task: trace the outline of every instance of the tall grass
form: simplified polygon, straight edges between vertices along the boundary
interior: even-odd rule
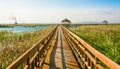
[[[29,27],[40,26],[45,26],[54,25],[52,24],[0,24],[0,27],[8,27],[21,26]]]
[[[28,49],[32,46],[41,38],[49,32],[53,27],[54,26],[50,26],[50,27],[43,29],[35,31],[25,33],[21,33],[21,34],[3,31],[0,31],[0,67],[3,69],[4,69],[13,61]]]
[[[82,38],[88,43],[102,53],[117,63],[120,64],[120,25],[83,25],[85,26],[81,26],[78,28],[70,28],[71,30]]]

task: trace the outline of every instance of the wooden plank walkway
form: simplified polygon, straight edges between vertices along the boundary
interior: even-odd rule
[[[48,52],[43,65],[43,69],[79,69],[78,63],[77,62],[68,44],[66,40],[60,27],[58,29],[58,33],[56,33],[56,37],[55,37],[51,47],[49,51]]]

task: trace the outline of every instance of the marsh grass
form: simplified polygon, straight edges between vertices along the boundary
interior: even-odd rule
[[[0,31],[0,67],[3,69],[4,69],[13,61],[28,49],[32,46],[41,38],[49,32],[53,27],[54,26],[50,26],[50,27],[43,29],[30,32],[25,33],[21,33],[21,34],[4,31]]]
[[[71,30],[83,39],[92,46],[105,55],[109,58],[116,62],[116,63],[120,64],[120,25],[87,25],[85,26],[81,26],[78,28],[70,28]]]
[[[29,27],[40,26],[49,26],[53,24],[0,24],[0,27],[8,27],[21,26]]]

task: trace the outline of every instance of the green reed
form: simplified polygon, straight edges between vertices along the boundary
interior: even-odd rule
[[[82,27],[82,25],[78,28],[70,28],[71,30],[83,39],[92,46],[105,55],[109,58],[116,62],[116,63],[120,64],[120,25],[83,25]]]
[[[32,46],[45,35],[51,30],[53,30],[51,29],[55,26],[50,26],[47,28],[43,29],[30,32],[22,33],[15,33],[4,31],[0,31],[0,68],[1,69],[1,68],[4,69],[13,61],[28,49]]]

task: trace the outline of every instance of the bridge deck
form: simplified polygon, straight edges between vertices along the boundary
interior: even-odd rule
[[[57,33],[55,38],[52,44],[53,44],[47,54],[47,58],[46,56],[43,66],[43,69],[79,69],[79,67],[75,58],[66,40],[60,27],[58,29],[58,33]]]

